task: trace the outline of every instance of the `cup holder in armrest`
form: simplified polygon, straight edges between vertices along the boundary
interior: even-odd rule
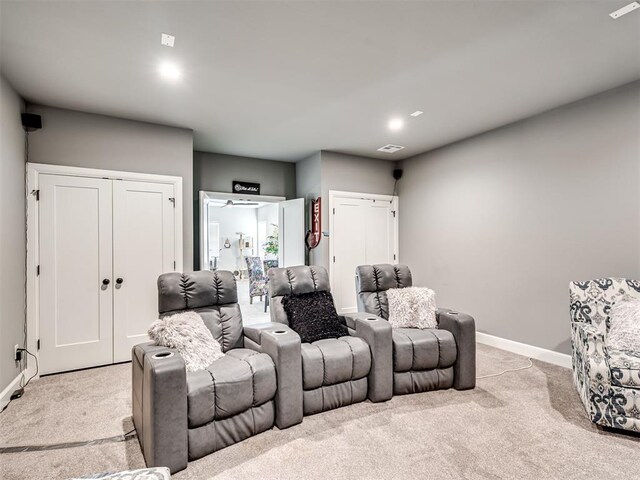
[[[379,319],[376,317],[366,317],[365,320],[368,321],[376,321]]]
[[[164,352],[155,353],[157,354],[152,355],[152,359],[160,359],[169,358],[173,356],[175,354],[172,352],[162,351]]]
[[[285,330],[275,330],[271,332],[272,334],[279,335],[287,334],[289,332]]]

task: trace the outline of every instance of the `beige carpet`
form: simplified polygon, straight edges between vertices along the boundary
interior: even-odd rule
[[[598,479],[633,478],[637,476],[640,436],[602,431],[587,420],[572,384],[570,370],[535,361],[531,369],[479,380],[476,390],[460,392],[454,390],[396,397],[383,404],[364,403],[305,418],[302,424],[283,431],[275,429],[191,463],[187,470],[175,475],[176,479],[417,479]],[[130,417],[130,364],[124,364],[42,378],[29,387],[24,397],[12,403],[0,417],[0,445],[7,446],[88,440],[120,434],[132,428]],[[0,454],[0,479],[65,478],[76,475],[143,467],[144,463],[137,441],[132,441],[41,452]],[[478,374],[482,375],[528,364],[526,358],[481,345],[478,352]]]

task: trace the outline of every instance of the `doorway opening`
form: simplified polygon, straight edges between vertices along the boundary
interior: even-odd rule
[[[299,250],[304,255],[303,237],[304,233],[304,199],[287,200],[283,197],[256,195],[233,194],[201,191],[200,195],[201,207],[201,270],[227,270],[232,272],[236,278],[238,290],[238,302],[241,308],[244,323],[248,325],[269,321],[267,290],[267,273],[269,268],[285,266],[304,262],[293,263]],[[291,218],[294,211],[296,220],[300,216],[299,221],[293,222]]]

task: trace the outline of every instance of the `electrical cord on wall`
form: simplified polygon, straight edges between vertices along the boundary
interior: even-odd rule
[[[16,351],[20,353],[25,352],[33,357],[35,361],[36,365],[36,372],[24,383],[23,383],[26,377],[23,374],[20,383],[20,387],[14,391],[10,397],[9,402],[1,409],[0,413],[4,412],[9,405],[12,401],[22,397],[24,393],[24,389],[26,388],[30,381],[38,375],[39,369],[38,360],[36,356],[24,348],[18,348]],[[24,361],[21,357],[20,362]]]
[[[527,359],[529,363],[527,366],[514,368],[510,369],[506,369],[498,373],[485,375],[481,376],[477,376],[476,379],[481,379],[495,377],[500,376],[506,373],[513,372],[515,372],[525,370],[531,368],[533,365],[532,359],[530,358]]]
[[[23,306],[24,314],[23,337],[23,347],[24,351],[27,351],[28,332],[27,315],[28,304],[27,301],[27,293],[28,283],[27,279],[28,263],[28,204],[29,190],[28,173],[29,151],[29,132],[25,129],[25,160],[24,183],[25,192],[24,201],[25,228],[24,231],[25,251],[24,266],[24,277]],[[23,374],[21,381],[24,381],[24,372],[27,367],[27,356],[21,359],[20,369]]]
[[[33,354],[26,349],[22,348],[24,349],[18,349],[18,351],[23,351],[30,355],[34,358],[36,365],[36,372],[22,385],[22,389],[26,388],[30,381],[38,375],[39,369],[38,360],[37,356]],[[23,382],[25,377],[23,375]]]
[[[16,361],[20,372],[21,378],[19,383],[20,387],[14,391],[10,397],[9,402],[1,409],[0,414],[5,410],[12,401],[22,397],[25,388],[33,378],[37,376],[39,371],[38,360],[36,356],[27,350],[28,327],[27,322],[27,289],[28,285],[27,280],[28,258],[28,198],[29,194],[28,175],[29,149],[29,133],[25,129],[24,160],[24,213],[25,219],[24,234],[25,248],[24,269],[23,298],[23,347],[16,350],[16,352],[25,352],[33,357],[36,363],[36,372],[25,382],[25,372],[27,368],[27,355],[23,355]]]

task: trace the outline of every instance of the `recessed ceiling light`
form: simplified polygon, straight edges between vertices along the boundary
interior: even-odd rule
[[[399,119],[400,118],[396,118],[389,121],[388,126],[389,129],[395,131],[399,130],[403,127],[404,123],[403,120]]]
[[[161,77],[168,80],[175,81],[179,80],[182,76],[182,72],[176,64],[169,62],[164,62],[160,64],[158,71]]]
[[[617,19],[622,16],[630,12],[639,8],[640,8],[640,3],[636,1],[629,4],[609,14],[613,19]]]
[[[174,47],[175,40],[175,36],[169,34],[163,33],[162,32],[161,39],[161,44],[164,46],[170,47]]]
[[[416,111],[410,114],[410,116],[415,117],[417,117],[423,114],[425,112],[418,110],[416,110]]]
[[[376,150],[378,151],[388,153],[394,153],[400,150],[406,148],[403,146],[391,144],[387,144],[387,145],[381,147]]]

